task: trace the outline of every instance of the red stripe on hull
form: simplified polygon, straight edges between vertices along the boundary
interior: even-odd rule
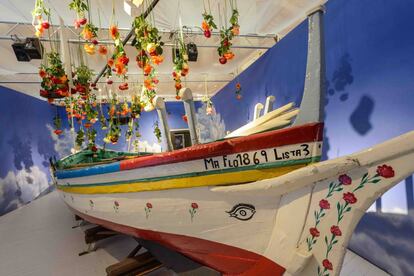
[[[181,235],[139,229],[132,227],[104,220],[81,213],[70,207],[69,208],[75,213],[84,219],[92,223],[104,226],[106,228],[129,235],[156,242],[182,254],[202,264],[218,271],[226,275],[243,275],[250,276],[263,275],[282,276],[286,269],[263,256],[243,249],[219,243],[197,238]]]
[[[244,137],[240,137],[214,142],[207,144],[198,145],[182,149],[150,156],[145,156],[127,160],[120,161],[120,170],[127,170],[139,168],[187,161],[204,158],[255,150],[265,148],[276,147],[294,144],[309,142],[321,141],[323,136],[323,123],[313,123],[300,126],[266,132]]]

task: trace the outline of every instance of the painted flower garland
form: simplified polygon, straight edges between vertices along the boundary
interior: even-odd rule
[[[325,258],[317,268],[318,276],[329,276],[331,271],[333,270],[333,264],[329,259],[329,255],[333,248],[338,242],[338,237],[342,237],[342,232],[340,226],[340,224],[346,214],[352,210],[354,204],[358,203],[358,199],[355,193],[359,190],[364,188],[368,184],[376,184],[382,181],[382,179],[391,178],[395,175],[394,169],[388,165],[384,164],[377,167],[376,174],[370,177],[368,172],[364,174],[358,186],[348,192],[344,192],[342,195],[342,199],[336,203],[337,217],[336,225],[331,225],[329,231],[331,235],[325,235],[324,238],[326,249]],[[327,210],[331,209],[331,204],[328,199],[335,193],[343,191],[344,186],[351,186],[353,181],[351,177],[345,174],[339,176],[337,181],[332,182],[329,184],[327,196],[319,201],[319,210],[315,211],[314,212],[315,225],[309,229],[310,236],[306,239],[308,251],[312,250],[313,246],[317,241],[320,236],[320,230],[317,228],[321,220],[326,214]]]

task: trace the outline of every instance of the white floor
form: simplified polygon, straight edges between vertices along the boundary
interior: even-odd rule
[[[98,250],[83,256],[77,255],[86,249],[83,232],[81,228],[71,229],[76,224],[73,216],[59,198],[56,192],[53,192],[27,205],[0,218],[0,275],[17,276],[40,276],[57,275],[61,276],[106,275],[105,268],[123,259],[136,245],[135,241],[131,238],[123,236],[114,237],[98,243]],[[373,276],[389,275],[348,250],[345,260],[341,276],[356,276],[360,275]],[[170,275],[175,274],[165,268],[152,275]]]

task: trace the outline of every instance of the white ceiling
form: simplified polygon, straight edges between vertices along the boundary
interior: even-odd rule
[[[196,43],[199,52],[198,61],[190,63],[190,73],[186,79],[186,85],[192,89],[194,94],[200,96],[206,93],[205,86],[209,95],[213,95],[228,82],[248,64],[259,57],[266,49],[274,45],[275,41],[272,37],[276,35],[281,38],[305,18],[308,12],[317,6],[323,4],[327,0],[238,0],[237,4],[240,15],[239,19],[241,36],[234,39],[233,44],[236,58],[224,65],[219,64],[216,48],[219,43],[219,36],[212,36],[209,40],[198,34],[188,34],[185,39]],[[38,97],[40,79],[37,75],[40,60],[34,60],[30,62],[17,62],[11,47],[12,42],[8,37],[12,34],[16,34],[20,37],[33,36],[34,31],[31,25],[31,12],[35,1],[21,0],[2,0],[0,6],[0,85],[8,87],[33,96]],[[169,37],[168,32],[177,29],[179,22],[178,18],[181,16],[183,26],[189,26],[194,33],[201,32],[197,28],[202,22],[203,0],[160,0],[154,10],[153,16],[157,27],[166,33],[162,36],[168,45]],[[71,26],[76,15],[67,7],[70,0],[45,0],[46,4],[52,9],[52,23],[57,24],[59,16],[64,20],[65,31],[74,42],[70,43],[71,63],[77,63],[77,54],[76,31]],[[158,94],[171,100],[175,95],[174,85],[171,75],[172,70],[171,49],[167,45],[164,49],[165,62],[157,68],[161,79],[158,88]],[[110,23],[112,0],[90,0],[93,12],[92,19],[98,26],[100,16],[102,28],[108,28]],[[123,11],[123,1],[115,0],[116,6],[116,20],[125,35],[128,31],[133,19]],[[138,87],[142,79],[135,63],[136,50],[129,45],[126,50],[131,61],[129,67],[130,76],[129,81]],[[97,54],[87,58],[87,64],[98,73],[107,61]],[[217,23],[228,20],[219,20],[218,2],[221,6],[221,17],[224,18],[223,13],[225,1],[210,0],[211,9]],[[102,41],[108,39],[107,31],[102,29],[99,36]],[[104,87],[104,78],[99,86]],[[49,43],[43,42],[47,49]],[[229,14],[230,8],[226,7]]]

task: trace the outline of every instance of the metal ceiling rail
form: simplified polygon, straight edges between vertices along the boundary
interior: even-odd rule
[[[262,34],[264,35],[251,33],[249,34],[240,34],[236,37],[248,38],[252,38],[265,39],[263,38],[275,39],[277,36],[274,34]],[[32,24],[30,23],[25,22],[3,21],[0,20],[0,26],[1,24],[10,25],[14,25],[10,27],[16,28],[20,25],[27,26],[32,26]],[[198,29],[195,25],[194,27],[190,27],[190,29],[186,29],[183,31],[185,34],[194,35],[200,35],[204,36],[203,32],[199,31],[195,31],[191,29],[194,28]],[[173,32],[177,30],[165,30],[160,29],[158,33],[165,34],[169,34]],[[214,31],[210,34],[213,36],[220,36],[220,32]],[[70,25],[64,25],[62,26],[68,29],[74,29],[74,27]],[[130,31],[130,29],[126,28],[118,28],[118,30],[123,31]],[[101,27],[100,30],[109,30],[109,28],[105,27]],[[60,25],[51,25],[51,26],[56,28],[60,27]]]
[[[264,49],[269,49],[272,47],[270,46],[259,46],[239,45],[232,45],[232,48],[237,49]],[[45,42],[60,42],[60,39],[41,38],[40,41]],[[113,43],[112,41],[108,40],[101,40],[100,39],[99,44],[106,45],[112,45]],[[84,41],[80,41],[75,39],[72,39],[68,40],[68,43],[73,44],[85,43]],[[217,48],[217,45],[197,45],[198,48]],[[11,40],[13,39],[9,36],[0,36],[0,40]],[[172,47],[175,45],[171,43],[165,43],[164,46],[167,47]],[[131,44],[129,43],[125,43],[129,45]]]

